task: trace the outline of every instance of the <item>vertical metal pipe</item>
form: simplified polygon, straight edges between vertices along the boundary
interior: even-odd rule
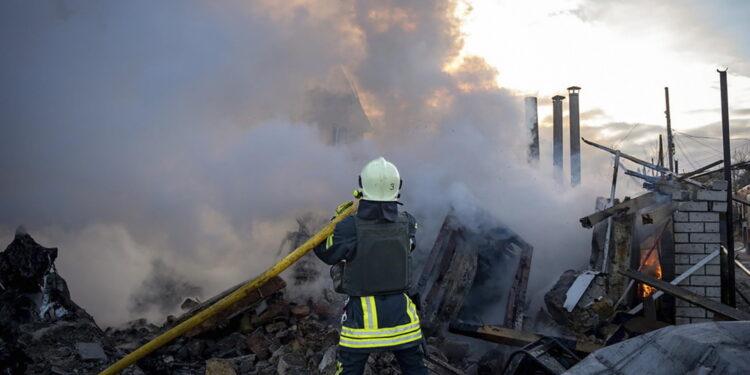
[[[659,134],[658,149],[658,165],[662,167],[664,167],[664,158],[663,145],[662,134]]]
[[[670,110],[669,91],[668,87],[664,87],[666,108],[665,113],[667,125],[667,143],[668,149],[667,149],[669,165],[669,170],[675,172],[676,172],[676,168],[673,160],[673,156],[675,151],[671,126],[671,115]]]
[[[580,142],[580,126],[579,103],[579,95],[580,87],[574,86],[568,87],[569,99],[570,155],[571,186],[575,187],[581,184],[581,165]]]
[[[527,159],[530,164],[534,165],[538,163],[539,157],[539,147],[538,124],[537,97],[525,97],[525,121],[530,137]]]
[[[558,183],[562,183],[563,169],[563,140],[562,117],[562,101],[566,97],[559,95],[557,95],[552,98],[553,102],[553,168],[554,178]]]
[[[607,220],[607,231],[605,237],[604,250],[602,266],[602,272],[605,273],[607,272],[609,249],[611,240],[612,226],[612,216],[609,216]],[[614,159],[613,175],[610,195],[609,202],[607,208],[614,206],[615,190],[616,192],[617,179],[620,161],[620,151],[617,149]]]
[[[735,308],[735,282],[734,261],[735,257],[733,233],[734,229],[733,220],[733,208],[732,193],[733,195],[731,167],[730,133],[729,124],[728,105],[727,82],[726,70],[722,71],[718,70],[720,77],[721,105],[722,123],[723,148],[724,166],[724,178],[728,184],[727,190],[726,233],[726,246],[727,252],[726,257],[722,252],[721,263],[721,302]]]

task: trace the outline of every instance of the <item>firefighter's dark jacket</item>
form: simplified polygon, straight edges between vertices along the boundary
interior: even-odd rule
[[[342,350],[365,351],[369,352],[389,350],[397,350],[419,345],[422,339],[418,315],[415,305],[405,293],[358,297],[350,296],[345,307],[342,319],[342,330],[339,344]],[[314,250],[317,256],[325,263],[333,265],[343,260],[350,260],[356,255],[357,241],[355,222],[354,217],[347,217],[337,224],[334,232],[327,241],[317,246]],[[356,214],[358,218],[366,220],[382,220],[395,223],[398,213],[397,202],[376,202],[361,200]],[[409,232],[413,249],[417,223],[413,216],[405,212],[408,218]]]

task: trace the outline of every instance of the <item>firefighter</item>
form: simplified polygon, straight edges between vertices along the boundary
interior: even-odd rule
[[[415,246],[415,234],[418,226],[414,217],[406,212],[398,210],[400,191],[402,181],[395,165],[381,157],[368,163],[362,170],[359,177],[360,190],[355,191],[355,197],[361,197],[357,212],[338,223],[333,233],[313,251],[326,264],[332,265],[331,272],[336,292],[349,295],[341,319],[342,325],[338,353],[337,374],[363,374],[370,353],[386,351],[393,352],[404,374],[427,374],[421,346],[423,340],[416,306],[406,293],[411,283],[411,252]],[[350,206],[353,202],[347,202],[337,207],[336,216]]]

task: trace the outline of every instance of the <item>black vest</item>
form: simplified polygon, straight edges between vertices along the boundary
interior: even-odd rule
[[[381,220],[365,220],[354,216],[357,238],[357,247],[354,255],[351,260],[338,263],[332,268],[331,273],[336,291],[352,296],[368,296],[400,293],[409,289],[411,282],[411,249],[408,229],[408,218],[404,213],[400,213],[394,223]]]

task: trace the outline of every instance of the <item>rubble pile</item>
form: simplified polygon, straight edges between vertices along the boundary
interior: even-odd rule
[[[213,302],[190,299],[182,303],[186,313],[178,317],[170,316],[161,326],[139,318],[115,328],[100,329],[92,317],[72,301],[65,280],[56,272],[54,264],[58,254],[56,248],[46,248],[38,244],[25,231],[19,231],[0,258],[0,374],[84,374],[97,373]],[[340,297],[334,293],[323,292],[317,300],[291,301],[285,291],[286,283],[278,277],[272,279],[259,289],[258,295],[235,304],[218,319],[210,319],[126,369],[123,374],[204,374],[222,375],[245,374],[333,374],[336,370]],[[445,351],[443,340],[431,339],[428,351],[436,361],[463,369],[471,365],[466,359],[468,345]],[[398,365],[393,353],[372,354],[368,362],[366,374],[399,374]]]
[[[594,341],[603,336],[603,332],[614,314],[613,301],[605,292],[605,278],[601,275],[593,275],[586,285],[581,285],[574,288],[574,283],[584,272],[567,270],[560,277],[556,284],[545,294],[544,299],[548,314],[557,324],[570,330],[580,337]],[[571,295],[575,288],[579,290],[579,295]]]
[[[0,372],[12,374],[51,374],[90,373],[101,370],[114,353],[106,336],[87,312],[72,301],[66,282],[55,270],[54,262],[57,257],[57,249],[42,247],[20,227],[13,241],[0,256]]]

